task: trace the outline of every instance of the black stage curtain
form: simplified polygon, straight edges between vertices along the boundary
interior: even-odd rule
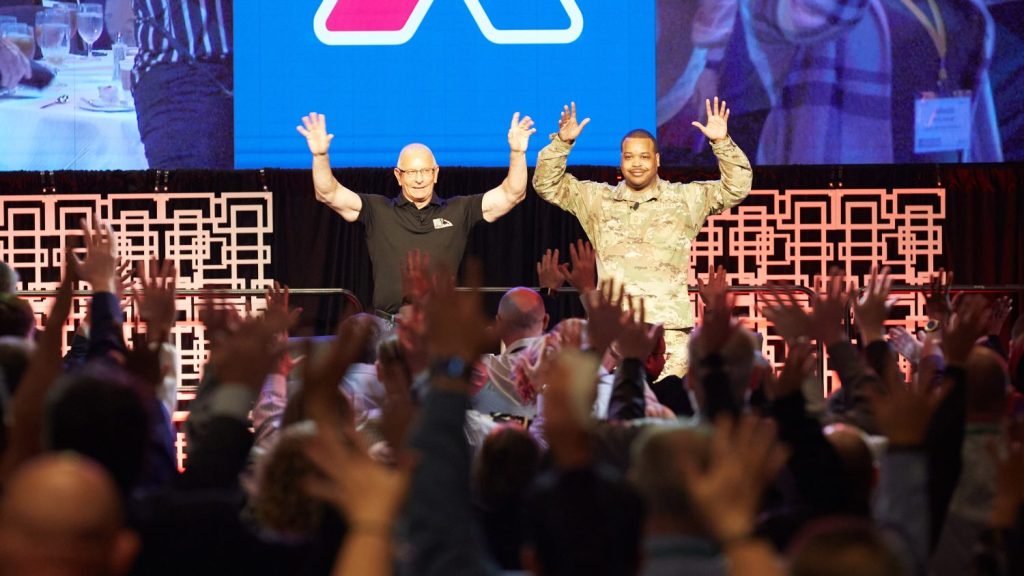
[[[360,224],[348,224],[314,198],[309,170],[268,170],[221,171],[0,173],[0,194],[34,194],[54,190],[59,193],[150,192],[165,188],[174,192],[274,191],[273,277],[293,287],[343,287],[353,290],[365,304],[371,302],[371,267]],[[958,283],[987,284],[1024,284],[1024,162],[987,165],[940,165],[815,167],[756,167],[754,189],[892,188],[941,187],[947,188],[946,267],[956,270]],[[488,286],[536,285],[535,263],[546,248],[559,248],[564,254],[570,242],[584,236],[576,219],[539,199],[531,190],[523,204],[494,224],[479,226],[472,234],[466,253],[482,258]],[[444,197],[485,191],[499,185],[507,171],[503,168],[441,168],[437,191]],[[390,169],[336,169],[337,177],[353,190],[394,195],[400,190]],[[340,315],[341,300],[304,298],[295,302],[306,309],[303,323],[322,333]],[[680,181],[717,178],[717,170],[663,167],[661,177]],[[582,179],[613,182],[618,178],[618,167],[573,167],[572,173]],[[579,311],[574,300],[566,297],[561,312]]]

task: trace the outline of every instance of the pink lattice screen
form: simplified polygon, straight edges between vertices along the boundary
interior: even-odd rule
[[[268,275],[271,262],[270,237],[274,230],[272,193],[256,193],[194,193],[0,196],[0,258],[20,272],[22,289],[42,322],[50,305],[49,298],[31,296],[33,290],[55,290],[63,263],[63,249],[71,236],[78,236],[78,221],[96,212],[118,230],[121,255],[136,262],[157,255],[174,260],[180,273],[179,288],[264,289],[272,280]],[[711,219],[694,246],[694,272],[706,274],[709,263],[726,265],[735,284],[758,286],[775,281],[812,287],[831,266],[843,267],[848,275],[860,281],[874,264],[891,266],[897,283],[922,284],[936,269],[942,250],[942,227],[945,215],[945,197],[942,189],[900,189],[892,190],[762,190],[753,192],[741,206]],[[184,296],[179,302],[180,319],[172,334],[182,358],[182,385],[179,399],[185,404],[192,397],[207,355],[197,298]],[[782,343],[758,312],[758,295],[740,294],[736,307],[748,326],[766,335],[765,355],[773,361],[782,356]],[[923,302],[916,296],[901,296],[896,316],[911,328],[924,320]],[[263,304],[259,297],[233,299],[241,307],[247,303],[255,310]],[[76,321],[84,316],[86,299],[78,299],[72,312]],[[73,327],[67,326],[68,342]]]

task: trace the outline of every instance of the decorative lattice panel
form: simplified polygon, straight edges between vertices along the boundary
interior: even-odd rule
[[[16,269],[21,279],[21,289],[27,292],[57,289],[64,266],[64,250],[67,245],[80,246],[80,221],[96,213],[116,230],[119,255],[132,261],[147,263],[152,256],[173,260],[178,270],[178,289],[262,289],[269,285],[270,235],[273,231],[271,192],[258,193],[179,193],[0,196],[0,258]],[[172,333],[173,341],[181,353],[182,367],[181,395],[185,399],[190,398],[207,358],[204,329],[199,320],[201,298],[181,297],[178,301],[179,320]],[[50,298],[28,296],[42,324],[51,305]],[[263,298],[232,297],[227,299],[242,308],[247,304],[258,310]],[[72,315],[76,322],[85,316],[88,298],[75,299]],[[126,334],[134,328],[134,311],[129,302],[127,312]],[[75,325],[67,325],[67,343]]]
[[[740,206],[710,219],[693,247],[693,273],[706,275],[709,263],[727,266],[734,284],[762,286],[774,281],[817,288],[830,267],[839,266],[859,287],[864,285],[874,265],[891,267],[895,284],[923,285],[938,270],[943,248],[942,228],[945,216],[945,190],[939,189],[850,190],[755,190]],[[765,355],[774,362],[783,358],[784,345],[759,312],[759,295],[752,293],[737,296],[737,313],[743,317],[747,327],[766,336]],[[899,294],[890,324],[913,328],[926,322],[923,298],[916,294]],[[836,385],[831,375],[825,383],[826,392]],[[798,299],[806,303],[806,297],[798,294]]]

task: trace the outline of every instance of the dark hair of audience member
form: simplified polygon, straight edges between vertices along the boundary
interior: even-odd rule
[[[837,488],[842,496],[841,501],[841,512],[862,517],[869,517],[871,510],[871,498],[877,478],[877,473],[873,456],[863,431],[853,426],[845,424],[833,424],[823,429],[826,438],[839,456],[842,464],[842,485]]]
[[[12,294],[0,292],[0,336],[12,336],[26,338],[31,335],[35,326],[35,316],[30,304],[24,300]]]
[[[250,505],[254,517],[263,526],[283,536],[302,536],[311,534],[318,528],[324,515],[325,503],[309,495],[303,487],[303,480],[316,470],[305,454],[305,444],[315,433],[313,427],[300,424],[285,428],[271,450],[261,458],[259,470],[259,488]]]
[[[0,338],[0,371],[2,375],[5,389],[4,393],[9,397],[13,397],[26,371],[35,343],[23,338],[6,336]]]
[[[149,422],[145,403],[130,375],[114,365],[94,362],[58,380],[49,397],[45,431],[45,436],[50,450],[70,450],[92,458],[108,470],[123,495],[128,495],[138,482],[143,470],[149,434]]]
[[[494,431],[485,439],[477,458],[475,472],[475,498],[488,546],[496,562],[505,570],[521,570],[520,552],[524,539],[524,528],[521,513],[524,501],[537,472],[540,460],[540,451],[535,441],[522,429],[510,426],[504,426]]]
[[[601,465],[581,470],[541,473],[527,502],[527,544],[524,563],[534,564],[534,572],[549,576],[572,576],[582,574],[590,576],[620,576],[638,573],[642,555],[641,544],[643,533],[643,503],[633,488],[613,469]]]
[[[1006,362],[998,353],[984,346],[977,346],[972,349],[966,364],[967,380],[967,415],[969,420],[976,422],[989,422],[993,423],[1001,421],[1005,413],[1008,394],[1010,390],[1010,376]]]
[[[885,541],[879,531],[867,520],[831,518],[813,523],[804,530],[792,547],[790,568],[792,576],[909,576],[910,572],[898,556]]]

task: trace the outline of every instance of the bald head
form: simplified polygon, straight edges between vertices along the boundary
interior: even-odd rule
[[[543,298],[534,290],[524,287],[517,287],[506,292],[499,303],[497,317],[499,333],[503,341],[507,345],[519,339],[540,336],[546,328],[548,317],[545,310]]]
[[[0,561],[3,565],[2,573],[32,574],[36,573],[57,574],[110,575],[127,573],[138,549],[137,537],[123,528],[124,518],[119,494],[113,481],[103,468],[90,460],[72,453],[58,453],[41,456],[23,465],[8,482],[0,508]]]
[[[410,164],[419,162],[424,163],[424,167],[429,167],[437,165],[433,154],[429,147],[420,143],[412,143],[405,146],[400,152],[397,165],[401,168],[407,169]]]

